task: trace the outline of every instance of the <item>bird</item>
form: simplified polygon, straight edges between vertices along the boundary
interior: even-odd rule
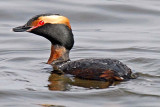
[[[47,62],[47,64],[51,64],[53,67],[53,72],[59,74],[68,74],[73,76],[73,77],[87,80],[108,81],[124,81],[137,78],[137,75],[134,73],[132,71],[129,67],[118,60],[114,59],[106,58],[93,58],[81,59],[73,61],[70,60],[69,55],[70,51],[72,48],[74,44],[74,37],[70,23],[69,19],[65,16],[63,16],[59,14],[40,14],[33,17],[25,24],[21,26],[16,27],[12,29],[15,32],[27,32],[35,34],[43,37],[47,39],[51,42],[51,51],[50,56]]]

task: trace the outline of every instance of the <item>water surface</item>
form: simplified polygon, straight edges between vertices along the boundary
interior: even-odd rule
[[[0,2],[1,6],[0,7],[0,103],[2,107],[23,107],[27,106],[34,107],[42,107],[48,104],[65,107],[108,107],[106,106],[115,107],[133,107],[138,106],[159,107],[160,105],[160,47],[160,1],[158,0],[91,0],[83,0],[79,1],[71,0],[38,0],[5,0]],[[112,84],[112,86],[106,82],[102,82],[76,79],[71,77],[61,76],[55,74],[51,74],[52,68],[51,66],[46,64],[48,58],[50,53],[50,43],[45,39],[36,35],[28,33],[15,33],[10,30],[16,26],[23,25],[27,20],[33,16],[42,13],[58,13],[67,16],[70,20],[74,35],[75,40],[75,44],[70,54],[71,60],[94,57],[99,58],[112,58],[117,59],[128,65],[134,72],[138,72],[140,76],[138,79]]]

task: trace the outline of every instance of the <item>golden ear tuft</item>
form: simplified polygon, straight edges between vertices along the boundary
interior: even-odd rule
[[[71,26],[68,18],[64,16],[55,15],[52,15],[48,16],[41,16],[36,20],[32,23],[32,26],[34,26],[38,24],[38,22],[42,20],[43,21],[45,22],[43,23],[59,24],[63,24],[67,25],[71,30]]]

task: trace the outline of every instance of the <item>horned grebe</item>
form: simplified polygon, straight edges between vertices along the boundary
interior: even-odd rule
[[[69,57],[69,53],[72,48],[74,43],[74,39],[71,27],[69,21],[67,17],[56,14],[40,14],[30,19],[25,25],[14,28],[13,29],[14,32],[21,32],[25,31],[39,35],[44,37],[50,41],[51,43],[51,53],[47,63],[53,65],[54,71],[56,73],[60,73],[70,74],[76,77],[83,79],[95,80],[104,81],[121,81],[136,78],[136,75],[134,75],[129,67],[117,60],[113,59],[82,59],[74,61],[70,61]]]

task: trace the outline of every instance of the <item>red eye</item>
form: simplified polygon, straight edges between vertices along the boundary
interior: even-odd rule
[[[39,21],[38,25],[44,25],[44,21],[42,20],[40,21]]]

